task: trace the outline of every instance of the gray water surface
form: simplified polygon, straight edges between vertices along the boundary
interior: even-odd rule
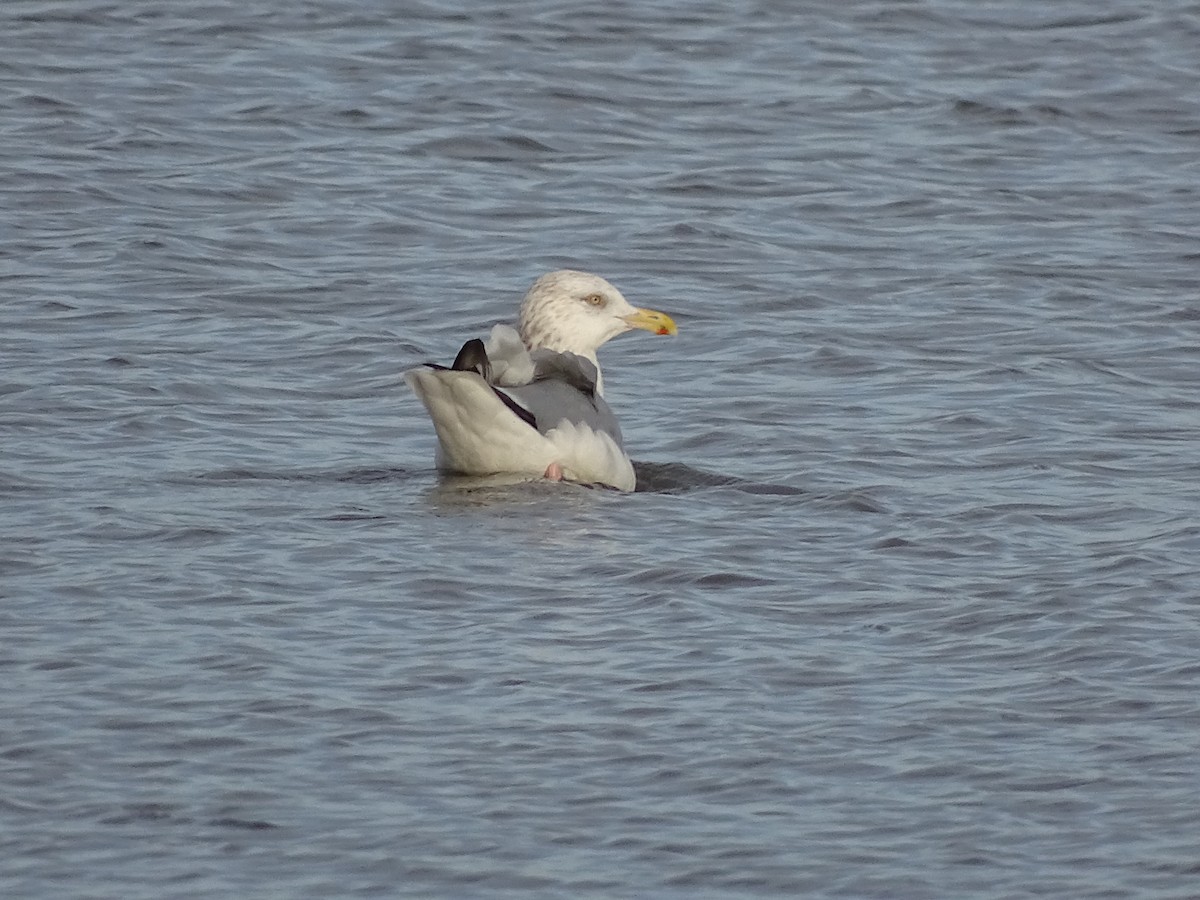
[[[0,896],[17,898],[642,897],[1195,897],[1200,876],[1200,9],[1195,2],[872,2],[450,3],[7,0],[0,12]],[[508,319],[534,276],[565,265],[600,272],[635,302],[676,316],[678,339],[628,334],[603,349],[606,385],[640,475],[634,495],[561,484],[492,485],[439,480],[431,426],[401,373]]]

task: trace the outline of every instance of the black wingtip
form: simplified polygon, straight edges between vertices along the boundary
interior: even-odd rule
[[[470,371],[479,374],[491,387],[496,396],[519,418],[535,429],[537,425],[534,415],[503,392],[491,384],[491,366],[483,340],[475,338],[468,341],[463,345],[449,369],[451,371]],[[429,364],[440,370],[446,370],[447,367]]]
[[[468,340],[462,347],[450,368],[456,371],[474,371],[481,375],[485,380],[490,382],[491,368],[484,343],[479,338]]]

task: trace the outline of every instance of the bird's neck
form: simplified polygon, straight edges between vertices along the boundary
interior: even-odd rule
[[[522,336],[527,348],[531,351],[541,349],[549,350],[558,353],[570,353],[590,361],[596,370],[596,384],[595,393],[603,397],[603,377],[601,368],[599,364],[595,348],[584,349],[573,346],[566,342],[560,342],[552,339],[536,341],[532,341],[523,335]]]
[[[564,348],[549,347],[556,352],[569,352],[574,354],[591,362],[595,369],[596,374],[595,393],[600,396],[603,396],[603,375],[600,367],[595,349],[583,350],[583,351],[572,349],[568,347]]]

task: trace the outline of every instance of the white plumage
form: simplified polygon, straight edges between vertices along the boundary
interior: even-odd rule
[[[405,378],[427,408],[438,437],[437,465],[442,472],[472,475],[513,474],[607,485],[629,491],[637,484],[632,464],[624,450],[619,425],[603,397],[603,384],[595,351],[612,337],[637,327],[659,334],[674,334],[677,328],[670,317],[659,311],[635,308],[606,280],[590,273],[562,269],[539,277],[529,289],[520,309],[519,332],[506,325],[495,325],[487,342],[467,341],[451,368],[432,364],[405,372]]]

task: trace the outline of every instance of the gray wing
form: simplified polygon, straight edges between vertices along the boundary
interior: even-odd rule
[[[464,344],[450,369],[461,371],[474,371],[485,381],[512,412],[543,435],[565,421],[578,425],[586,425],[594,431],[606,433],[622,448],[623,440],[618,422],[610,407],[596,389],[599,372],[591,361],[570,352],[562,353],[541,349],[531,353],[532,377],[527,383],[515,385],[499,384],[493,376],[493,362],[483,341],[474,339]],[[448,368],[432,363],[426,364],[436,369]]]
[[[571,353],[559,353],[539,349],[532,354],[535,366],[533,380],[528,384],[515,387],[493,387],[499,393],[505,394],[531,414],[537,431],[544,434],[565,420],[577,425],[585,425],[593,430],[606,433],[621,447],[623,442],[619,425],[613,412],[601,395],[596,393],[597,370],[590,361]]]

